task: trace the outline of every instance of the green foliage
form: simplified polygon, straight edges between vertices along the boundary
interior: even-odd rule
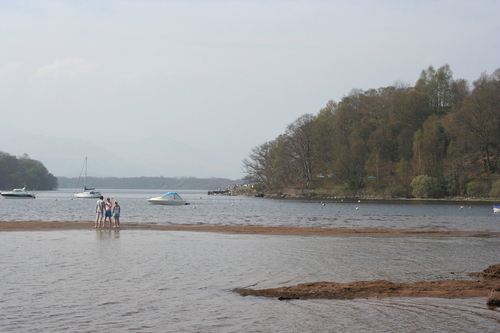
[[[441,188],[439,181],[436,177],[432,177],[427,175],[420,175],[415,177],[412,181],[410,185],[412,189],[413,196],[420,198],[437,198],[442,197]]]
[[[490,190],[490,187],[488,182],[486,181],[474,180],[467,183],[466,188],[467,194],[472,197],[483,197],[487,196]]]
[[[406,187],[399,185],[395,184],[386,188],[385,195],[386,197],[395,198],[408,197],[408,191]]]
[[[490,191],[489,194],[492,197],[500,197],[500,180],[498,180],[493,183]]]
[[[16,157],[4,152],[0,152],[0,189],[7,189],[20,188],[26,186],[27,189],[42,190],[50,190],[58,188],[58,182],[56,177],[49,173],[45,166],[39,161],[30,159],[27,153],[20,157]]]
[[[314,193],[315,196],[323,197],[331,195],[331,190],[324,189],[322,188],[317,188],[319,189],[315,189],[313,193]]]
[[[343,184],[341,185],[335,186],[332,191],[332,194],[337,197],[348,197],[353,195],[353,191],[348,184]]]

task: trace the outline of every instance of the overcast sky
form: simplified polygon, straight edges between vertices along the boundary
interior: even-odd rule
[[[455,79],[462,78],[472,82],[485,70],[489,75],[500,66],[500,1],[456,1],[379,1],[375,0],[355,1],[112,1],[5,1],[0,2],[0,132],[20,130],[33,134],[108,142],[142,139],[159,135],[174,138],[195,147],[232,156],[240,162],[251,149],[284,133],[286,126],[305,113],[317,113],[331,99],[338,101],[353,88],[368,89],[388,86],[399,80],[414,85],[422,70],[432,65],[436,68],[449,63]]]

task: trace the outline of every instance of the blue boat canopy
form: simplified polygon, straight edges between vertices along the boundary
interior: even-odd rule
[[[164,197],[168,197],[172,200],[183,200],[178,193],[174,192],[168,192],[161,196]]]

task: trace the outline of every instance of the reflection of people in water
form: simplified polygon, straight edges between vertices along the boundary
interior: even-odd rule
[[[111,212],[112,206],[112,202],[111,204],[110,198],[107,198],[105,205],[104,225],[105,228],[106,224],[106,221],[109,217],[109,226],[112,227],[112,222],[111,218],[112,214]]]
[[[96,239],[103,239],[101,240],[108,239],[115,239],[120,238],[120,230],[118,229],[111,230],[107,229],[96,229]]]
[[[114,205],[112,209],[113,216],[114,220],[114,227],[119,227],[120,223],[119,219],[120,215],[120,207],[117,201],[114,201]]]

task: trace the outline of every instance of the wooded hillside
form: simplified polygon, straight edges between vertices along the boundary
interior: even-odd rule
[[[304,114],[286,127],[285,133],[252,149],[247,158],[243,160],[243,167],[248,180],[259,183],[266,191],[278,191],[285,188],[317,188],[336,196],[419,197],[469,196],[474,197],[500,196],[500,68],[490,75],[483,73],[470,85],[468,81],[461,79],[455,80],[448,64],[436,69],[431,66],[422,72],[415,86],[399,83],[390,86],[366,91],[354,89],[338,103],[331,101],[316,114]]]
[[[56,189],[58,186],[57,178],[48,172],[47,168],[39,161],[31,159],[27,154],[17,157],[4,152],[0,151],[0,189],[7,190],[11,190],[15,188],[21,188],[26,186],[26,189],[33,190],[49,190]]]

